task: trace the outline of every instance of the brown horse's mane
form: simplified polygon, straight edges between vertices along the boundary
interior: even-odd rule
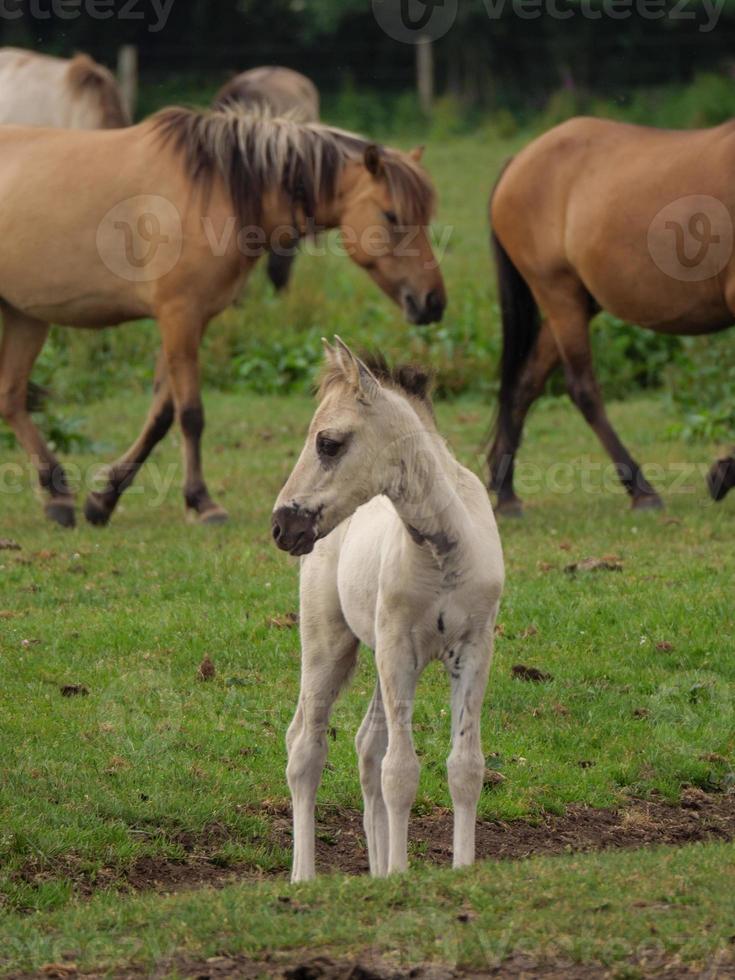
[[[359,356],[380,383],[406,397],[411,403],[424,422],[429,421],[435,429],[435,417],[431,394],[433,379],[431,372],[420,366],[407,363],[396,364],[391,367],[382,352],[374,350],[367,352],[362,352]],[[317,399],[322,401],[330,387],[345,380],[344,373],[337,364],[326,364],[318,380]]]
[[[182,108],[164,109],[153,117],[153,126],[160,139],[182,155],[190,180],[209,189],[217,174],[224,180],[238,218],[243,227],[260,224],[263,197],[271,189],[280,188],[294,210],[300,208],[308,219],[315,216],[318,201],[326,204],[334,199],[342,170],[347,162],[361,160],[370,142],[355,134],[318,123],[299,123],[289,118],[274,118],[262,111],[248,111],[231,105],[211,111],[199,111]],[[424,171],[405,154],[381,146],[380,151],[383,170],[391,192],[399,221],[407,225],[427,225],[433,212],[435,197],[433,186]]]
[[[106,128],[121,128],[130,125],[129,115],[122,101],[121,94],[114,77],[110,71],[85,54],[79,53],[70,61],[66,77],[72,90],[78,93],[95,94],[98,98]]]

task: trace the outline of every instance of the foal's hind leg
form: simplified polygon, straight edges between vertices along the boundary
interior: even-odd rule
[[[468,643],[455,651],[455,656],[448,666],[451,680],[452,736],[452,749],[447,762],[448,778],[454,811],[453,862],[454,868],[474,863],[477,807],[482,788],[485,765],[480,736],[481,711],[489,673],[492,645],[492,634],[484,642]]]
[[[174,419],[174,408],[165,356],[161,350],[158,356],[155,376],[153,401],[142,432],[127,452],[108,468],[106,486],[101,491],[89,493],[84,510],[85,516],[89,522],[95,525],[106,525],[110,518],[122,494],[133,482],[138,472],[157,444],[165,437]]]
[[[47,496],[44,510],[49,518],[64,527],[73,527],[75,523],[74,503],[64,470],[49,449],[27,411],[27,386],[31,371],[48,335],[49,326],[8,307],[2,307],[4,327],[0,352],[0,414],[10,426],[24,449],[37,469],[41,488]]]
[[[659,508],[663,506],[661,499],[645,478],[639,465],[631,456],[617,435],[607,416],[593,366],[589,326],[589,299],[580,285],[570,288],[565,283],[564,290],[550,290],[547,295],[539,294],[539,300],[549,319],[549,326],[560,350],[568,390],[572,400],[596,434],[615,465],[618,476],[632,500],[632,506],[637,509]]]
[[[514,489],[515,458],[521,442],[524,424],[529,410],[538,397],[542,394],[547,379],[559,362],[559,350],[546,320],[544,320],[534,347],[518,381],[511,406],[502,408],[498,417],[496,437],[488,455],[490,474],[490,489],[498,493],[496,512],[514,516],[521,515],[522,504]]]
[[[356,737],[356,745],[364,805],[364,826],[367,840],[371,875],[383,876],[387,873],[389,832],[388,827],[388,816],[382,790],[382,764],[388,744],[387,727],[380,686],[378,679],[370,706]]]

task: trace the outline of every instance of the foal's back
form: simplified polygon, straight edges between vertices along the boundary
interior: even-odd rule
[[[216,96],[215,105],[239,104],[252,109],[266,109],[276,116],[288,115],[303,123],[319,121],[320,103],[318,91],[312,81],[304,75],[291,69],[278,66],[263,66],[243,72],[228,82]]]

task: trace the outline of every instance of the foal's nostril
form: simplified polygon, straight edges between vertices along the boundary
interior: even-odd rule
[[[274,522],[272,529],[272,534],[274,541],[278,542],[281,536],[282,532],[282,528],[278,522]]]

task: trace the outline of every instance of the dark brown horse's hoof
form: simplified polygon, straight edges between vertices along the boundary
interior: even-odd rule
[[[495,515],[506,518],[514,518],[516,519],[524,517],[524,511],[522,502],[518,498],[504,501],[498,501],[494,508]]]
[[[735,458],[731,457],[727,457],[719,460],[712,466],[707,478],[707,483],[710,495],[715,502],[721,501],[735,484]]]
[[[71,504],[56,502],[53,501],[46,504],[44,508],[46,517],[60,526],[69,529],[76,527],[76,521],[74,508]]]
[[[633,499],[631,506],[633,510],[639,511],[658,510],[664,509],[664,503],[658,494],[647,494],[639,496]]]
[[[194,523],[206,525],[220,525],[225,523],[229,520],[229,516],[226,510],[218,506],[215,506],[201,514],[191,511],[189,512],[190,518]]]
[[[100,503],[96,494],[90,493],[85,503],[84,510],[84,515],[88,523],[94,526],[106,526],[109,522],[111,515],[110,510]]]

